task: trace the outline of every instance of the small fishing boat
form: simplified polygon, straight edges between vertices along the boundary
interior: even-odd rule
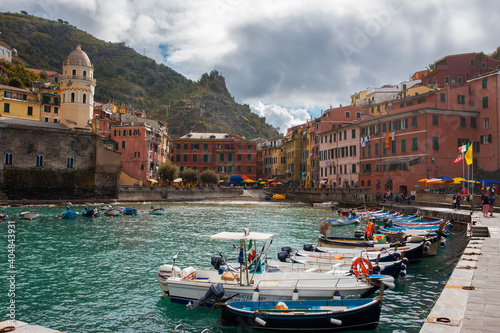
[[[356,216],[354,217],[345,218],[339,219],[328,219],[325,221],[330,222],[330,224],[333,226],[348,225],[352,224],[356,224],[360,223],[361,216]]]
[[[382,302],[382,296],[371,299],[357,299],[343,300],[339,299],[299,301],[248,301],[217,303],[217,307],[221,307],[221,325],[244,327],[250,327],[258,329],[273,329],[283,331],[299,331],[303,332],[312,331],[372,330],[378,326]]]
[[[154,206],[151,206],[151,209],[149,210],[149,214],[154,215],[164,215],[165,213],[165,209],[160,207],[158,208],[154,208]]]
[[[35,219],[39,217],[39,213],[37,212],[25,211],[20,213],[19,216],[21,219],[25,219],[30,220]]]
[[[332,298],[336,290],[342,297],[367,297],[377,289],[381,283],[386,283],[382,279],[376,280],[345,275],[308,272],[273,272],[262,269],[263,262],[259,258],[264,258],[268,252],[275,234],[268,234],[252,232],[245,228],[244,232],[222,232],[210,237],[219,255],[211,258],[213,269],[208,269],[189,267],[180,270],[175,264],[176,255],[174,258],[174,265],[162,265],[158,272],[158,280],[163,293],[169,296],[172,302],[185,303],[195,300],[208,291],[211,285],[218,283],[223,284],[228,296],[237,294],[234,300],[246,300],[254,298],[258,300],[270,300],[278,298],[284,300],[291,300],[298,297],[302,299],[319,299]],[[239,265],[227,264],[225,257],[232,257],[231,254],[223,257],[219,246],[213,241],[217,240],[240,245],[235,248]],[[393,283],[389,281],[387,285],[392,287]],[[258,246],[258,242],[263,244]]]
[[[128,215],[135,216],[137,215],[137,210],[133,208],[131,208],[127,207],[122,210],[122,211],[124,215]]]
[[[60,218],[66,219],[70,219],[75,218],[78,216],[78,212],[67,207],[68,208],[64,211],[60,213]]]
[[[85,208],[82,212],[83,217],[84,216],[91,217],[97,217],[100,213],[99,209],[95,208],[91,209],[88,209],[86,206]]]
[[[112,208],[110,208],[104,212],[105,215],[112,216],[117,216],[121,214],[121,210],[114,208],[110,207]]]
[[[279,200],[283,200],[285,199],[285,195],[279,194],[274,194],[272,197],[272,199]]]
[[[1,213],[0,214],[0,223],[3,219],[4,220],[8,218],[8,215]]]
[[[330,202],[313,203],[311,203],[311,206],[315,208],[329,208],[337,206],[338,204],[337,202],[329,201]]]

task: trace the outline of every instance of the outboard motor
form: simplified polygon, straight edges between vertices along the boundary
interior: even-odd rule
[[[278,260],[282,262],[286,262],[289,257],[289,253],[285,251],[279,251],[277,257],[278,255]]]
[[[292,247],[290,246],[283,246],[281,249],[281,251],[287,252],[288,253],[292,252]]]
[[[187,308],[188,310],[192,310],[205,303],[212,300],[216,300],[217,301],[221,299],[224,295],[224,289],[222,285],[223,284],[217,283],[216,284],[212,284],[207,292],[204,296],[197,300],[191,302],[191,301],[187,304]]]
[[[222,265],[226,264],[225,263],[222,257],[218,256],[213,256],[211,259],[211,264],[217,271]]]
[[[365,234],[364,231],[360,230],[355,230],[354,235],[355,238],[364,238]]]
[[[314,247],[313,244],[308,243],[303,245],[303,250],[306,251],[314,251]]]

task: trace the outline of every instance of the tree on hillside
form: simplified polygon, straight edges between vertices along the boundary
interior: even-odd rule
[[[218,177],[215,171],[213,170],[204,170],[200,175],[199,177],[201,182],[205,184],[217,184],[218,182]]]
[[[185,169],[180,172],[180,176],[182,179],[184,183],[191,183],[193,184],[198,182],[200,176],[199,171],[191,168],[186,168],[188,169]]]
[[[171,162],[170,161],[168,162],[163,164],[159,166],[158,170],[158,174],[159,178],[162,182],[170,182],[177,178],[177,166]]]

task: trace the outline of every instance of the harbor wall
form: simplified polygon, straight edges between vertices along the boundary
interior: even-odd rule
[[[237,198],[243,195],[244,188],[225,188],[203,187],[199,188],[165,187],[148,187],[126,186],[121,186],[118,193],[118,200],[121,201],[191,201],[211,199],[230,198]]]

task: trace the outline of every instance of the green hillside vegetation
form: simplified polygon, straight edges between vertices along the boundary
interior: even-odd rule
[[[61,73],[63,62],[79,43],[91,60],[95,70],[94,75],[97,81],[95,100],[103,103],[112,102],[118,105],[124,105],[128,108],[145,110],[149,117],[166,122],[172,136],[181,136],[190,131],[205,132],[227,132],[251,139],[259,137],[266,138],[275,138],[280,136],[277,130],[266,122],[265,118],[252,113],[249,106],[236,103],[226,87],[224,78],[216,71],[203,75],[198,82],[192,81],[170,68],[138,53],[123,43],[111,43],[100,40],[60,19],[52,21],[25,14],[9,13],[0,13],[0,40],[16,49],[18,62],[28,67]],[[28,80],[19,79],[25,87],[30,85]],[[11,75],[6,78],[5,84],[16,75]]]

